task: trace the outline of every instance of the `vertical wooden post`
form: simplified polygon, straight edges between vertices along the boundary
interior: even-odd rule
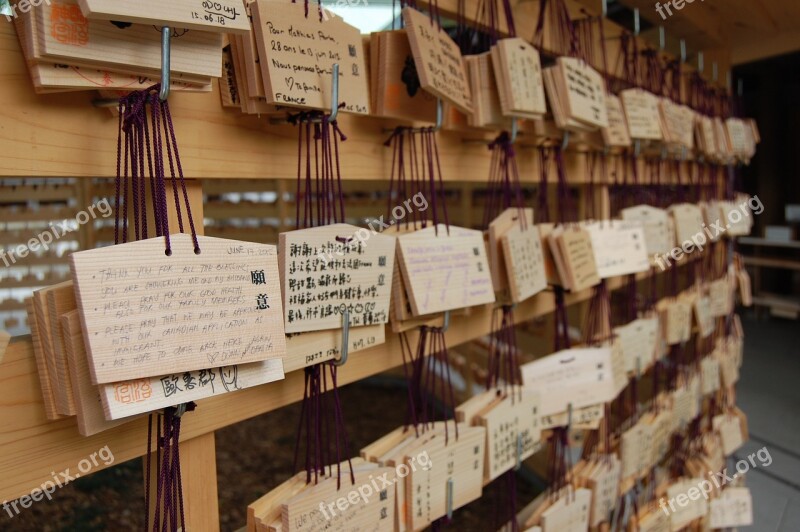
[[[287,221],[290,215],[289,212],[289,206],[287,201],[288,189],[288,181],[282,179],[277,181],[277,191],[276,189],[277,196],[276,200],[278,209],[277,209],[279,216],[279,223],[277,229],[279,233],[284,232],[292,228],[292,224],[287,224]]]
[[[215,447],[215,438],[213,432],[180,443],[180,451],[184,507],[186,520],[186,531],[200,531],[219,532],[219,508],[218,504]],[[202,185],[199,180],[186,180],[187,193],[196,230],[199,235],[204,234],[203,219],[204,215]],[[173,235],[178,232],[178,217],[171,184],[167,182],[167,202],[170,231]],[[190,231],[187,211],[184,203],[182,190],[178,188],[178,194],[181,204],[181,215],[186,233]],[[155,471],[151,471],[151,500],[155,500],[155,493],[157,482]],[[153,235],[155,231],[151,211],[148,220],[148,232]],[[202,415],[202,411],[188,412],[187,416]],[[152,519],[152,514],[148,517],[148,530]],[[151,464],[157,463],[154,455]],[[146,469],[147,455],[144,459]]]

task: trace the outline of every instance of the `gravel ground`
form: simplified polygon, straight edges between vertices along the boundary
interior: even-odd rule
[[[246,524],[246,506],[291,476],[295,437],[300,407],[296,404],[231,426],[216,433],[218,482],[221,528],[225,532],[238,530]],[[0,531],[105,531],[142,530],[144,508],[141,460],[134,460],[80,479],[57,491],[52,500],[39,502],[12,519],[6,512],[0,513]],[[403,389],[367,381],[345,387],[341,391],[352,455],[358,455],[358,450],[403,423],[405,411],[405,393]],[[482,531],[494,529],[495,508],[502,505],[503,495],[496,486],[489,486],[481,499],[457,511],[449,529],[454,530]],[[518,477],[518,508],[532,500],[536,493],[535,489]]]

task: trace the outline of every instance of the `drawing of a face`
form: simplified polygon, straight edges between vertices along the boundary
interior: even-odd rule
[[[238,366],[225,366],[227,367],[220,368],[220,372],[222,383],[227,392],[229,392],[241,389],[238,384]]]

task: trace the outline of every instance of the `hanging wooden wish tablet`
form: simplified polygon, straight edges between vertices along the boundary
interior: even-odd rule
[[[161,75],[161,33],[149,25],[137,24],[120,27],[105,21],[85,19],[74,0],[62,0],[44,3],[41,8],[35,10],[39,45],[43,57],[49,62],[66,63],[72,65],[108,69],[140,75]],[[190,31],[172,39],[170,54],[170,68],[173,79],[193,80],[197,82],[208,82],[208,78],[221,76],[222,38],[220,34]]]
[[[494,302],[495,298],[483,235],[480,231],[441,224],[397,237],[399,257],[403,277],[414,316],[424,315]]]
[[[549,234],[548,239],[558,273],[564,288],[576,292],[596,285],[600,283],[598,268],[592,245],[592,238],[588,231],[578,226],[568,227],[558,226]]]
[[[171,235],[172,254],[165,257],[164,239],[160,237],[71,254],[70,261],[94,383],[107,383],[284,357],[286,349],[276,250],[275,246],[198,236],[200,254],[196,254],[192,237],[187,234]]]
[[[536,391],[511,387],[508,394],[497,404],[489,410],[478,415],[480,423],[486,427],[486,459],[484,480],[492,481],[503,473],[512,469],[515,465],[531,456],[541,448],[540,415],[538,411],[539,395]]]
[[[633,139],[662,140],[664,136],[662,130],[657,97],[650,92],[637,88],[633,88],[621,92],[620,94],[630,134]]]
[[[707,515],[708,511],[708,503],[706,499],[702,497],[687,499],[686,494],[707,482],[702,476],[698,478],[685,478],[671,485],[667,490],[666,499],[672,499],[681,498],[688,504],[682,505],[675,505],[675,511],[670,514],[671,531],[675,532],[681,530],[695,520]]]
[[[469,113],[472,109],[470,90],[462,56],[458,46],[444,29],[424,14],[411,7],[405,7],[402,12],[421,87],[436,96],[445,100],[464,112]]]
[[[705,223],[701,209],[696,204],[688,203],[673,204],[670,209],[674,219],[677,242],[678,245],[682,245],[687,242],[691,244],[694,236],[699,234],[705,236],[704,228],[703,227]]]
[[[541,234],[538,226],[531,224],[522,225],[516,222],[501,239],[502,246],[509,283],[512,301],[518,303],[523,301],[547,288],[547,280]]]
[[[345,224],[334,224],[326,226],[283,233],[279,236],[280,261],[286,332],[291,333],[341,328],[344,309],[349,311],[350,327],[384,324],[388,321],[396,238],[378,233],[373,234],[370,230]]]
[[[491,50],[492,58],[492,63],[497,81],[502,109],[505,116],[517,116],[538,119],[546,113],[546,102],[542,74],[541,62],[539,52],[529,43],[523,39],[515,37],[498,40]]]
[[[141,0],[122,2],[115,0],[77,0],[85,17],[92,19],[127,22],[161,26],[171,26],[193,30],[232,33],[246,33],[251,30],[247,19],[243,0],[219,0],[209,1],[187,0],[171,0],[167,2],[160,0]]]
[[[455,510],[479,498],[482,495],[486,430],[482,427],[459,426],[457,439],[452,435],[448,443],[441,429],[432,440],[415,449],[410,449],[405,453],[408,458],[424,453],[428,455],[429,468],[412,470],[406,478],[406,491],[409,495],[407,506],[410,528],[414,530],[422,530],[437,519],[446,515],[449,506]]]
[[[592,495],[591,489],[580,488],[573,491],[569,489],[542,514],[542,532],[579,532],[588,530]]]
[[[630,222],[614,220],[595,222],[585,224],[585,229],[590,234],[598,274],[601,279],[648,271],[650,266],[647,251],[643,226],[640,222]]]
[[[383,468],[368,464],[357,467],[354,471],[355,484],[351,486],[351,480],[349,475],[341,479],[333,476],[307,487],[301,492],[285,501],[282,506],[282,532],[309,532],[367,530],[378,532],[393,532],[395,523],[394,514],[396,495],[396,471],[392,468]],[[373,490],[374,479],[386,480],[390,486],[377,490]],[[364,487],[369,487],[368,495]],[[337,502],[346,500],[346,504]]]
[[[645,371],[655,360],[657,356],[658,344],[660,337],[660,325],[657,317],[650,317],[635,320],[623,326],[614,329],[621,347],[625,362],[625,370],[630,373],[636,373],[637,365],[641,371]]]
[[[364,47],[361,34],[358,29],[344,22],[342,18],[328,11],[324,11],[321,16],[316,6],[306,17],[306,9],[302,2],[294,3],[288,0],[261,0],[251,5],[254,28],[264,83],[267,102],[271,104],[331,111],[332,66],[339,63],[339,92],[342,111],[363,114],[370,114],[370,100]]]
[[[524,387],[541,392],[540,414],[545,415],[566,412],[569,404],[576,408],[609,402],[615,398],[617,393],[612,371],[611,348],[581,348],[561,351],[520,366]]]
[[[601,131],[605,145],[609,147],[630,147],[632,142],[621,101],[618,96],[607,94],[606,99],[608,122],[608,127],[601,128]]]
[[[643,224],[644,234],[644,239],[646,243],[646,247],[648,255],[665,254],[669,253],[674,245],[670,236],[669,225],[669,214],[663,209],[644,204],[624,209],[621,212],[622,219],[628,221],[638,221]]]
[[[395,118],[433,122],[436,118],[436,98],[428,92],[422,89],[407,35],[405,30],[372,33],[370,46],[371,70],[370,74],[375,82],[370,86],[374,93],[375,103],[373,113],[382,116]]]
[[[750,527],[753,523],[753,507],[752,496],[748,487],[728,487],[722,491],[719,497],[710,501],[709,522],[710,528],[715,529],[732,529],[736,527]]]

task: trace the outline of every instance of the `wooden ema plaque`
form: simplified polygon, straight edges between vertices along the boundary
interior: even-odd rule
[[[692,237],[699,233],[705,236],[704,227],[705,223],[702,211],[698,205],[690,203],[673,204],[669,209],[672,214],[675,224],[677,242],[680,246],[685,242],[692,242]]]
[[[615,454],[601,455],[589,462],[577,474],[585,486],[592,490],[592,500],[589,525],[594,528],[601,523],[608,520],[614,509],[619,499],[618,493],[621,476],[621,463]]]
[[[526,209],[510,208],[505,210],[489,223],[488,231],[486,231],[486,240],[488,244],[488,255],[490,266],[492,282],[496,292],[501,293],[501,297],[507,297],[507,292],[509,288],[508,269],[502,247],[502,237],[516,224],[521,224],[519,217],[521,213],[533,225],[533,209]]]
[[[675,505],[675,511],[670,514],[671,531],[678,531],[689,525],[694,521],[707,515],[708,511],[708,503],[705,498],[701,497],[696,499],[690,498],[687,505]],[[667,488],[666,499],[675,499],[679,497],[686,501],[686,494],[691,490],[695,489],[708,481],[703,477],[697,477],[693,478],[684,478],[676,482]]]
[[[625,370],[629,373],[636,373],[637,365],[641,372],[645,372],[657,359],[661,328],[658,318],[654,316],[638,319],[614,329],[625,361]]]
[[[721,492],[719,497],[710,501],[709,524],[711,529],[731,529],[737,527],[744,527],[753,525],[753,504],[750,489],[746,487],[728,487]]]
[[[633,139],[662,140],[664,136],[662,130],[657,97],[650,92],[637,88],[621,91],[620,95],[626,118],[630,135]]]
[[[528,42],[520,38],[508,38],[499,40],[491,49],[492,59],[492,64],[497,82],[502,111],[504,116],[518,116],[528,118],[539,118],[546,113],[546,103],[539,52]]]
[[[193,30],[232,33],[248,33],[250,29],[242,0],[171,0],[167,2],[160,0],[138,0],[134,2],[113,0],[78,0],[82,13],[89,19],[129,22],[151,25],[168,26]]]
[[[541,431],[539,426],[540,418],[538,411],[539,395],[537,391],[509,387],[509,393],[503,396],[499,402],[477,416],[479,424],[486,428],[486,458],[484,480],[491,481],[515,467],[517,463],[528,458],[540,449]]]
[[[438,227],[431,227],[397,237],[401,269],[414,316],[418,316],[495,302],[495,297],[483,236],[480,231],[451,226],[447,227],[441,223]]]
[[[370,39],[370,71],[374,103],[373,114],[386,117],[429,122],[434,122],[436,118],[436,98],[420,86],[406,29],[372,33]]]
[[[266,360],[283,357],[286,351],[282,304],[280,296],[276,246],[198,236],[201,253],[195,255],[191,235],[177,234],[172,236],[172,256],[165,256],[165,238],[156,238],[71,254],[70,261],[94,383],[108,383]]]
[[[541,234],[538,226],[531,223],[522,228],[519,223],[515,223],[501,239],[503,254],[509,282],[512,302],[519,303],[548,288]]]
[[[74,400],[73,414],[77,416],[80,434],[87,436],[114,427],[107,420],[117,420],[193,400],[197,400],[283,379],[283,361],[294,363],[310,348],[323,349],[323,344],[336,345],[329,358],[337,357],[341,343],[341,331],[326,331],[312,335],[328,335],[323,338],[311,338],[288,349],[284,360],[272,359],[267,361],[236,366],[210,368],[193,372],[99,385],[92,384],[80,316],[75,300],[73,283],[69,281],[45,289],[49,319],[45,327],[47,337],[53,345],[57,336],[63,347],[59,350],[52,348],[53,366],[56,370],[56,390]],[[384,342],[383,326],[357,328],[350,336],[351,353]],[[49,383],[48,373],[40,370],[40,381]],[[58,367],[69,373],[69,379],[59,375]],[[31,332],[35,339],[40,335],[37,327]],[[297,363],[290,369],[299,369],[303,363]],[[43,395],[47,401],[47,391],[42,384]]]
[[[81,328],[80,316],[78,310],[73,310],[60,317],[64,338],[65,348],[74,387],[74,394],[78,429],[81,435],[88,436],[107,430],[131,420],[122,418],[115,421],[107,421],[101,400],[100,387],[96,386],[91,383],[90,371]]]
[[[281,233],[279,237],[280,261],[286,332],[293,333],[342,328],[343,311],[348,309],[350,326],[355,327],[388,323],[396,238],[346,224],[336,224],[322,227]]]
[[[602,128],[601,131],[605,146],[610,147],[630,147],[632,143],[620,98],[614,95],[607,94],[606,99],[608,122],[608,127]]]
[[[282,531],[291,532],[356,531],[393,532],[395,525],[396,484],[397,480],[395,469],[367,463],[352,466],[356,483],[351,483],[349,465],[345,463],[341,466],[341,486],[337,491],[337,478],[331,476],[315,485],[309,485],[302,491],[282,504]],[[381,480],[387,480],[390,484],[387,488]],[[373,486],[381,486],[377,491]]]
[[[14,19],[16,30],[29,71],[37,93],[62,92],[72,90],[101,89],[142,90],[157,83],[156,77],[151,77],[122,73],[96,68],[87,68],[70,65],[49,63],[45,61],[39,62],[41,56],[37,28],[34,17],[41,14],[40,10],[34,9],[27,14],[22,14]],[[210,77],[203,83],[191,83],[173,79],[171,83],[171,91],[211,91]]]
[[[223,366],[119,382],[99,385],[101,402],[106,419],[113,420],[232,392],[284,379],[282,360],[272,359],[265,361],[236,365]]]
[[[612,354],[610,348],[576,348],[561,351],[521,366],[522,379],[526,388],[539,391],[541,395],[540,411],[542,415],[557,414],[567,411],[570,403],[575,409],[608,402],[614,399],[617,394],[612,368]]]
[[[122,28],[106,21],[85,19],[75,0],[52,0],[31,12],[36,22],[39,45],[43,58],[50,62],[66,63],[71,65],[109,69],[136,74],[161,75],[161,33],[149,25],[136,24]],[[191,31],[172,39],[170,68],[174,78],[208,83],[208,77],[219,77],[221,73],[222,35],[205,32]]]
[[[588,530],[592,496],[591,489],[579,488],[574,490],[570,489],[546,510],[542,513],[541,524],[542,532],[582,532]]]
[[[467,114],[472,111],[470,90],[463,59],[459,47],[444,30],[440,28],[426,15],[410,7],[405,7],[402,13],[421,86],[425,90],[453,105]]]
[[[484,427],[471,427],[459,424],[458,432],[459,436],[456,440],[454,427],[450,427],[449,442],[446,446],[444,430],[440,429],[433,437],[426,439],[418,448],[410,447],[404,452],[406,465],[411,458],[427,452],[431,466],[428,470],[418,468],[406,477],[406,492],[409,498],[406,502],[410,530],[422,530],[430,525],[435,520],[447,514],[448,490],[448,480],[452,478],[452,509],[457,509],[481,497],[483,484],[485,432]]]
[[[287,373],[326,361],[339,358],[342,344],[342,336],[343,330],[339,328],[307,333],[287,334],[287,353],[283,360],[284,371]],[[353,353],[385,343],[386,339],[384,324],[352,328],[349,332],[349,353]]]
[[[608,220],[600,222],[592,222],[585,225],[585,229],[590,235],[598,274],[601,279],[648,271],[650,266],[646,245],[643,224],[637,221],[630,221]]]
[[[637,221],[643,224],[645,244],[648,255],[662,254],[666,254],[670,252],[674,244],[671,237],[669,229],[669,215],[666,210],[643,204],[621,210],[622,219],[626,221]]]
[[[34,300],[32,297],[25,300],[26,309],[28,316],[28,320],[31,332],[31,337],[39,381],[42,393],[44,411],[47,419],[52,420],[59,419],[61,416],[58,411],[58,407],[56,395],[56,389],[51,380],[55,378],[51,373],[49,367],[49,363],[46,356],[40,334],[40,327],[34,304]]]
[[[547,236],[549,245],[557,272],[557,279],[565,289],[576,292],[592,287],[600,283],[600,278],[593,248],[591,235],[584,228],[576,226],[565,227],[557,225]]]
[[[596,128],[608,127],[608,118],[605,97],[606,93],[603,78],[599,73],[582,60],[575,58],[562,56],[557,58],[557,64],[558,86],[564,89],[563,93],[569,117]]]
[[[326,10],[321,21],[316,6],[311,7],[307,18],[303,3],[293,3],[288,0],[260,0],[251,5],[254,28],[267,101],[271,104],[326,110],[330,110],[331,98],[332,69],[334,64],[339,64],[339,101],[345,105],[340,110],[360,114],[370,114],[370,102],[364,45],[358,29],[345,23],[341,18]]]

